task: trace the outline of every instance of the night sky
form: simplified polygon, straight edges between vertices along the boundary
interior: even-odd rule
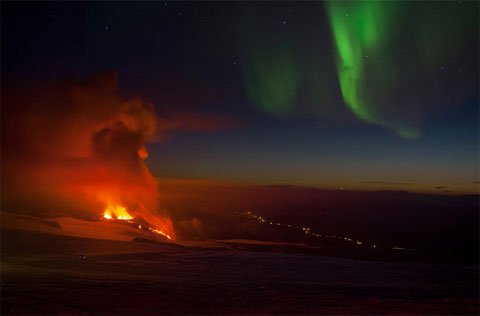
[[[213,179],[256,184],[285,184],[330,188],[421,191],[450,194],[478,193],[479,169],[479,3],[475,1],[423,2],[281,2],[247,3],[243,2],[53,3],[8,2],[2,4],[2,84],[14,82],[50,82],[73,76],[81,78],[104,71],[116,71],[119,89],[123,96],[139,95],[153,104],[159,118],[157,136],[147,145],[150,155],[146,162],[156,177]]]

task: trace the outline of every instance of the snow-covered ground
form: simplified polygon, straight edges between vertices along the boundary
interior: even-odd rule
[[[479,314],[478,287],[478,266],[435,264],[375,262],[301,254],[242,251],[228,245],[236,242],[221,243],[213,241],[190,243],[139,242],[78,237],[63,233],[54,235],[54,224],[46,232],[39,228],[50,224],[41,223],[33,225],[27,230],[20,230],[12,226],[2,228],[1,285],[1,314],[73,314],[128,315],[143,314],[154,315],[177,314],[414,314]],[[82,225],[98,225],[87,222]]]

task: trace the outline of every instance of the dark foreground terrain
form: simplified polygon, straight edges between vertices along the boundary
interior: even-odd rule
[[[374,262],[301,254],[244,251],[232,248],[229,244],[212,242],[195,245],[103,240],[5,229],[2,233],[1,284],[1,315],[46,314],[153,315],[176,314],[409,314],[479,314],[478,287],[478,266],[414,263]]]

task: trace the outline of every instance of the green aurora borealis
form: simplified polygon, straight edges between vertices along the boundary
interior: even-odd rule
[[[395,4],[375,1],[359,1],[351,2],[329,1],[327,5],[329,17],[337,54],[337,67],[338,77],[343,99],[357,117],[369,123],[389,126],[388,122],[381,116],[369,94],[367,83],[371,84],[372,80],[367,81],[366,77],[374,78],[376,86],[386,85],[389,81],[391,65],[386,48],[390,36],[389,32],[395,17]],[[393,127],[402,137],[415,137],[419,134],[413,128]]]
[[[298,82],[298,78],[297,67],[291,54],[287,51],[281,51],[274,55],[270,55],[265,53],[258,53],[254,56],[252,62],[254,66],[248,69],[246,82],[247,94],[254,103],[259,105],[266,111],[273,114],[287,114],[293,105]]]
[[[158,115],[156,140],[147,146],[150,156],[146,161],[155,175],[176,178],[214,179],[262,184],[287,184],[328,188],[398,190],[461,194],[479,194],[479,180],[479,2],[459,1],[368,1],[198,2],[165,1],[136,3],[84,2],[72,5],[57,1],[33,6],[22,2],[5,2],[4,27],[2,62],[6,85],[24,85],[31,81],[35,89],[66,80],[82,80],[106,70],[115,70],[118,74],[118,92],[123,97],[137,96],[152,104]],[[23,108],[16,102],[2,103],[20,116]],[[13,142],[12,150],[16,154],[22,142]],[[76,108],[64,107],[66,114]],[[32,120],[37,125],[43,116]]]
[[[307,112],[321,117],[331,116],[340,111],[339,107],[347,107],[355,118],[365,123],[384,127],[405,139],[415,139],[421,136],[421,126],[426,116],[441,110],[440,102],[445,103],[442,89],[449,89],[454,79],[469,70],[459,68],[453,70],[448,63],[456,57],[475,36],[475,13],[462,3],[432,3],[430,7],[419,4],[383,1],[330,1],[324,3],[318,10],[307,13],[302,26],[284,31],[281,27],[269,29],[263,27],[257,28],[250,34],[243,34],[247,48],[244,76],[246,92],[251,102],[263,111],[274,116],[284,116]],[[256,12],[248,12],[245,19],[246,23],[262,25],[265,16]],[[319,33],[317,25],[324,25],[331,31],[327,35]],[[455,73],[445,73],[446,66]],[[334,69],[336,77],[332,76],[330,69]]]

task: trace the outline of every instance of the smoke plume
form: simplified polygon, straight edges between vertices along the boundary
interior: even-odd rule
[[[110,205],[122,205],[133,215],[141,217],[152,225],[173,235],[173,226],[169,217],[159,211],[159,197],[156,181],[144,163],[149,154],[144,144],[154,137],[157,126],[157,119],[153,105],[139,98],[123,99],[117,88],[117,74],[110,72],[93,76],[85,80],[69,79],[49,85],[27,84],[8,84],[3,86],[2,103],[2,211],[30,213],[37,215],[67,215],[88,218],[100,217],[104,209]]]

